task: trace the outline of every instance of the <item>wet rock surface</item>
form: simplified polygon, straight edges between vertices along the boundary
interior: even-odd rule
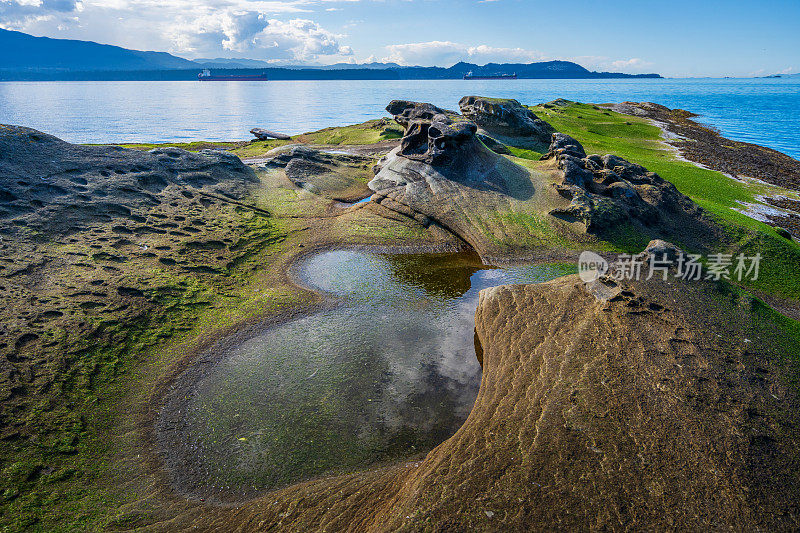
[[[771,205],[780,208],[782,212],[774,214],[769,214],[767,217],[775,228],[777,233],[785,238],[792,239],[800,239],[800,201],[782,197],[766,197],[765,201]]]
[[[563,181],[555,186],[559,193],[570,200],[569,206],[552,210],[552,215],[572,217],[585,223],[589,231],[603,230],[630,220],[635,220],[647,226],[654,226],[668,217],[679,214],[698,217],[701,211],[689,198],[682,194],[669,182],[641,166],[614,155],[587,155],[580,142],[565,134],[553,133],[549,152],[543,158],[556,160],[559,168],[564,172]]]
[[[459,102],[460,111],[466,117],[476,123],[482,132],[503,142],[507,141],[515,146],[533,148],[545,146],[550,142],[550,136],[555,130],[550,124],[538,118],[534,113],[514,99],[503,99],[474,96],[465,96]]]

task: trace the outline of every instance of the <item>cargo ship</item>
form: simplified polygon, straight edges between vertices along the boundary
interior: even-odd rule
[[[268,79],[265,73],[258,75],[212,75],[210,69],[204,69],[198,76],[198,81],[267,81]]]
[[[517,73],[509,74],[487,75],[474,75],[472,71],[467,72],[469,73],[464,74],[463,79],[466,80],[483,80],[506,79],[517,79]]]

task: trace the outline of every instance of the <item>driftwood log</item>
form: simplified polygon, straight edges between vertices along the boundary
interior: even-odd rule
[[[267,140],[271,138],[282,140],[289,140],[292,138],[290,136],[280,133],[274,132],[261,128],[254,128],[249,131],[259,140]]]

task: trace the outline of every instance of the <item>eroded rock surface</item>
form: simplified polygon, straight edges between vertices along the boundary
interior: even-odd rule
[[[607,229],[630,220],[635,220],[647,226],[656,225],[666,217],[679,214],[699,216],[700,209],[686,196],[682,194],[669,182],[641,166],[614,155],[587,155],[582,145],[572,137],[561,133],[553,133],[549,152],[543,158],[554,158],[564,174],[563,181],[556,185],[558,192],[571,201],[567,207],[552,209],[551,214],[571,217],[583,221],[590,231]]]
[[[426,163],[430,165],[446,165],[454,162],[461,157],[467,157],[477,148],[475,135],[477,131],[476,124],[455,113],[445,111],[431,104],[399,100],[394,100],[386,108],[405,129],[398,154],[409,159]]]
[[[374,156],[344,153],[298,145],[284,149],[266,162],[267,167],[283,168],[287,176],[295,185],[311,192],[331,199],[343,201],[352,201],[368,196],[371,192],[366,186],[367,181],[373,176],[372,168],[375,161]]]
[[[510,242],[515,240],[498,217],[513,210],[513,204],[532,200],[541,175],[532,176],[530,171],[491,151],[476,136],[477,126],[463,117],[444,111],[429,104],[394,100],[387,108],[406,129],[400,146],[381,160],[376,167],[377,174],[368,186],[376,193],[372,200],[396,212],[429,222],[434,221],[463,239],[484,256],[499,252],[497,241]]]
[[[203,508],[203,519],[217,525],[297,530],[432,531],[466,530],[517,531],[588,530],[793,530],[800,527],[800,402],[795,384],[799,369],[789,355],[799,350],[798,341],[765,316],[755,300],[732,293],[722,294],[717,284],[674,280],[625,281],[603,280],[615,293],[602,299],[575,275],[540,284],[496,287],[482,291],[476,317],[476,331],[482,347],[483,374],[480,392],[469,418],[459,431],[419,462],[298,484],[232,510]],[[643,256],[677,253],[676,248],[664,242],[653,242]],[[165,523],[165,528],[188,527],[194,520],[191,512]]]
[[[548,153],[540,163],[508,158],[487,148],[471,122],[428,104],[394,100],[387,108],[406,129],[401,145],[376,164],[376,176],[368,185],[376,193],[372,200],[393,211],[424,221],[434,221],[462,239],[487,260],[529,256],[539,249],[555,246],[560,235],[574,242],[609,237],[609,233],[621,228],[657,238],[668,238],[680,231],[682,242],[701,248],[715,229],[693,202],[657,174],[614,155],[589,155],[576,139],[561,133],[552,134]]]
[[[459,102],[459,107],[462,114],[477,124],[482,132],[503,142],[521,147],[534,148],[549,145],[550,137],[555,130],[550,124],[538,118],[534,113],[514,99],[503,99],[474,96],[465,96]]]
[[[200,193],[240,199],[250,185],[256,181],[255,173],[235,156],[224,152],[209,150],[193,153],[176,148],[160,148],[145,152],[110,146],[87,146],[71,144],[50,135],[25,127],[0,125],[0,220],[14,227],[26,227],[51,233],[72,232],[88,223],[110,222],[118,218],[139,220],[138,212],[161,204],[160,193],[168,188],[183,189],[188,194]]]

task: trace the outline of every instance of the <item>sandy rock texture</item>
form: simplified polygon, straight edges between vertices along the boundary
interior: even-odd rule
[[[341,153],[299,145],[279,150],[279,153],[267,161],[266,165],[271,168],[283,168],[287,176],[296,186],[329,199],[345,202],[352,202],[370,195],[371,191],[365,185],[373,175],[372,168],[375,160],[373,156],[347,153]]]
[[[574,275],[535,285],[502,286],[482,291],[476,317],[476,331],[482,347],[483,378],[474,409],[458,432],[418,462],[374,471],[307,482],[273,493],[233,510],[210,508],[203,517],[214,524],[240,530],[454,531],[651,530],[791,530],[800,527],[800,465],[798,419],[797,363],[788,357],[799,349],[797,341],[763,320],[764,304],[709,282],[597,280],[611,290],[598,291]],[[168,525],[185,527],[197,519],[189,512]],[[648,253],[676,249],[656,241]]]
[[[285,237],[272,229],[268,213],[241,200],[258,181],[254,171],[230,154],[208,151],[197,154],[169,147],[146,152],[110,147],[74,145],[35,130],[14,126],[0,126],[0,300],[0,437],[13,444],[31,439],[49,442],[66,432],[64,453],[73,453],[82,426],[71,421],[80,417],[79,409],[65,407],[63,398],[72,393],[87,395],[121,364],[114,352],[132,343],[129,330],[148,323],[145,317],[154,316],[166,335],[188,326],[165,318],[174,310],[209,306],[209,292],[204,285],[235,266],[245,264],[253,253]],[[106,357],[92,359],[93,350],[103,350]]]
[[[458,236],[489,262],[536,254],[537,250],[557,248],[565,242],[586,242],[622,227],[635,227],[636,232],[668,238],[680,231],[683,242],[701,243],[712,232],[700,209],[670,183],[644,168],[612,155],[587,155],[578,141],[564,134],[553,133],[545,161],[534,161],[505,157],[487,147],[479,140],[475,123],[425,103],[394,101],[387,108],[406,129],[401,145],[378,162],[376,175],[368,187],[376,192],[372,200],[384,207],[427,224],[432,221]]]

